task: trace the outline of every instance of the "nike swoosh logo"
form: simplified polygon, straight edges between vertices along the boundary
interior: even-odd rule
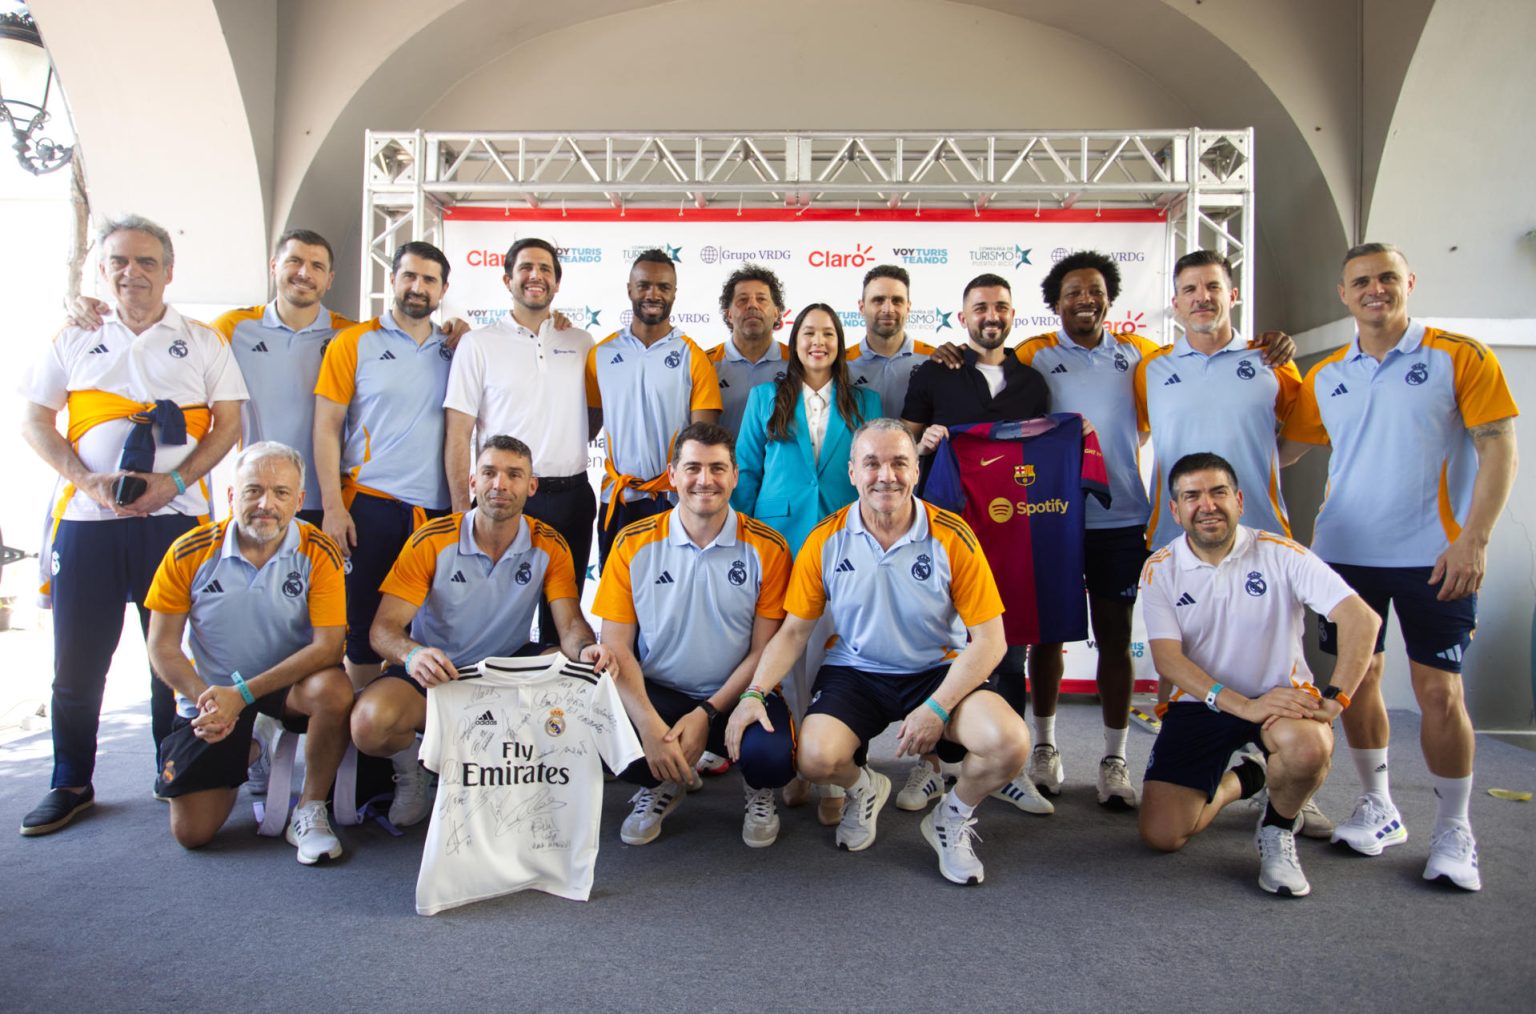
[[[980,459],[980,465],[984,467],[1003,459],[1004,455],[999,455],[989,459],[987,458]]]

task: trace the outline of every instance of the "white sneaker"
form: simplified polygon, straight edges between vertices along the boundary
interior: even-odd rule
[[[1476,844],[1469,824],[1459,821],[1448,821],[1433,832],[1429,859],[1423,873],[1424,880],[1434,881],[1443,878],[1450,880],[1456,886],[1467,891],[1481,891],[1481,885]]]
[[[742,828],[742,837],[745,844],[753,848],[767,847],[775,842],[780,830],[780,820],[776,812],[774,793],[772,788],[754,789],[747,787],[745,813]]]
[[[432,776],[419,762],[419,740],[413,740],[410,747],[392,756],[391,760],[394,768],[394,796],[388,812],[388,820],[397,827],[407,827],[420,822],[429,816],[435,803]]]
[[[1305,837],[1318,840],[1330,840],[1335,832],[1335,823],[1323,813],[1312,796],[1306,803],[1300,812],[1296,832]],[[1268,802],[1267,788],[1263,788],[1256,794],[1247,800],[1247,805],[1251,812],[1261,813],[1266,809]]]
[[[943,795],[944,788],[941,774],[924,761],[919,759],[910,769],[906,783],[897,795],[895,806],[903,811],[919,811],[925,809],[929,803]]]
[[[949,881],[963,885],[981,884],[984,879],[984,868],[973,847],[980,838],[974,830],[975,817],[962,818],[941,800],[940,805],[924,817],[921,823],[922,834],[938,855],[941,874]]]
[[[1059,752],[1055,746],[1050,744],[1038,744],[1033,749],[1027,770],[1030,781],[1054,795],[1059,795],[1064,783],[1064,771]]]
[[[1022,770],[1015,778],[1000,788],[992,792],[991,796],[1008,802],[1024,812],[1039,815],[1049,815],[1054,813],[1054,805],[1041,794],[1035,784],[1028,775],[1027,770]]]
[[[1137,791],[1131,783],[1125,758],[1118,756],[1106,756],[1101,760],[1097,781],[1097,795],[1100,804],[1111,808],[1130,809],[1139,806],[1139,797]]]
[[[322,800],[300,805],[295,808],[285,836],[287,841],[296,847],[298,862],[305,865],[313,865],[323,858],[338,859],[343,855],[343,847],[329,824],[326,802]]]
[[[891,783],[888,777],[870,768],[866,768],[871,787],[862,793],[858,793],[851,789],[847,790],[842,816],[836,831],[836,844],[841,848],[851,851],[860,851],[872,846],[876,837],[876,824],[879,811],[887,801],[891,790]]]
[[[623,842],[630,845],[645,845],[655,840],[659,836],[663,819],[678,806],[686,792],[680,783],[667,781],[654,788],[642,788],[629,800],[633,805],[632,813],[622,823],[620,837]]]
[[[1310,893],[1310,886],[1303,873],[1295,849],[1295,832],[1273,825],[1265,825],[1261,822],[1256,831],[1255,840],[1260,859],[1259,885],[1265,891],[1282,896],[1303,897]]]
[[[1409,836],[1396,807],[1389,804],[1384,805],[1373,795],[1368,793],[1359,797],[1350,818],[1336,827],[1331,836],[1331,842],[1342,842],[1361,854],[1372,856],[1379,855],[1385,848],[1405,843]]]

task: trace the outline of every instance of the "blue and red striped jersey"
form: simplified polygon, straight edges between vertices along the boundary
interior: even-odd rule
[[[1110,502],[1108,478],[1096,435],[1084,432],[1080,414],[1059,413],[1031,420],[950,426],[949,439],[938,447],[924,493],[926,501],[961,514],[977,533],[993,570],[1005,606],[1004,625],[1010,645],[1082,641],[1088,634],[1086,599],[1083,586],[1085,494],[1092,494],[1107,508]]]

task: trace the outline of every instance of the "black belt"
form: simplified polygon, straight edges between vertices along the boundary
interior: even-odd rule
[[[551,477],[541,476],[537,477],[540,491],[554,493],[563,492],[586,485],[590,488],[590,481],[585,473],[561,477]]]

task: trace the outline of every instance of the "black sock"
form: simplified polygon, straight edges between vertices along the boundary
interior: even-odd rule
[[[1262,824],[1266,826],[1277,826],[1289,831],[1295,831],[1296,817],[1286,818],[1276,812],[1272,800],[1267,804]]]
[[[1240,781],[1240,799],[1247,799],[1257,794],[1266,785],[1266,773],[1264,767],[1250,758],[1245,758],[1233,771]]]

